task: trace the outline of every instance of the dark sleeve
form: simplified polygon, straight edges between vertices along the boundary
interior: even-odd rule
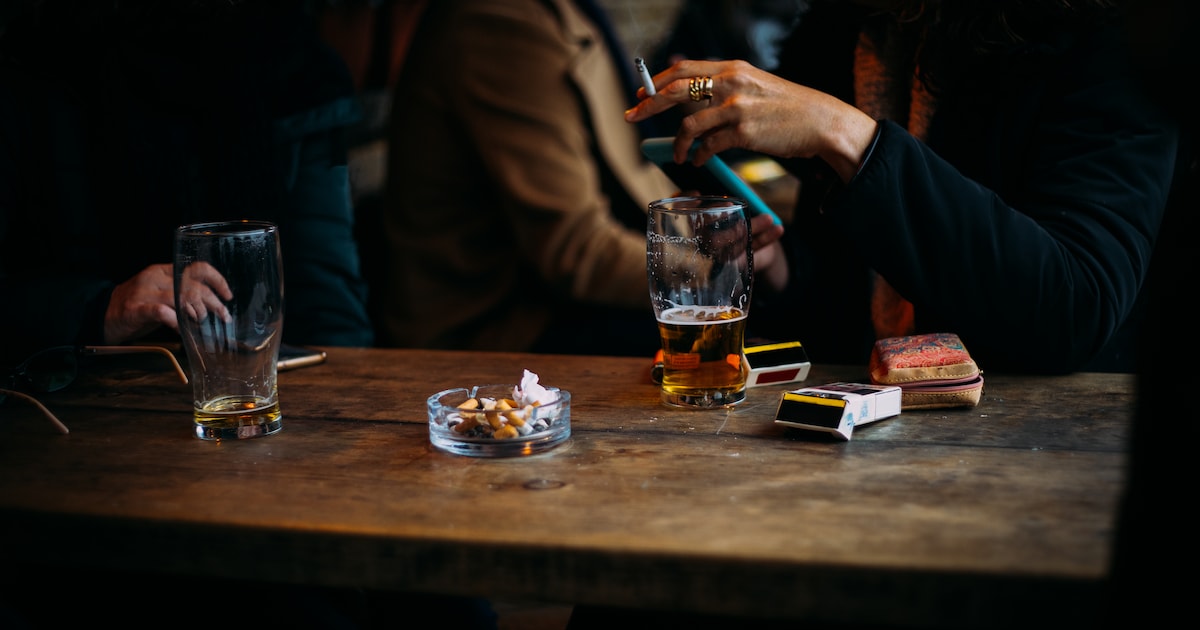
[[[986,175],[991,187],[969,177],[895,124],[885,122],[873,156],[852,183],[823,207],[844,233],[855,233],[856,254],[884,275],[917,309],[918,325],[957,332],[982,365],[996,369],[1056,372],[1079,370],[1102,349],[1130,314],[1144,281],[1171,184],[1179,143],[1178,127],[1149,102],[1108,47],[1098,46],[1065,63],[1032,105],[1029,126],[993,147],[976,147],[1008,158]]]
[[[280,240],[285,272],[285,306],[284,337],[289,343],[340,346],[372,346],[375,336],[367,312],[367,289],[360,266],[345,154],[338,127],[300,134],[298,130],[306,118],[337,120],[340,110],[354,107],[352,101],[345,99],[284,122],[280,127],[297,129],[297,136],[290,145],[295,165],[294,175],[285,195],[280,218]],[[347,109],[339,115],[349,115]]]
[[[375,337],[367,309],[367,292],[355,232],[355,215],[351,195],[345,135],[363,116],[354,94],[352,81],[343,61],[317,38],[309,23],[300,23],[292,30],[270,25],[297,39],[295,55],[273,76],[281,88],[274,93],[275,111],[287,113],[275,120],[275,137],[281,141],[281,161],[285,169],[280,205],[276,210],[285,275],[285,303],[284,340],[297,344],[340,346],[372,346]]]

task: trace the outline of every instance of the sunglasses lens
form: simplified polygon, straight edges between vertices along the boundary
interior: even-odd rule
[[[77,374],[78,362],[78,356],[73,347],[58,347],[43,351],[26,360],[17,370],[16,377],[22,381],[26,388],[34,392],[52,392],[60,390],[74,381]]]

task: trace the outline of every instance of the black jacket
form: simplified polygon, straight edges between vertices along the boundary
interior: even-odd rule
[[[758,293],[750,324],[755,335],[802,340],[814,361],[864,364],[873,341],[870,314],[870,268],[877,270],[914,305],[918,332],[956,332],[983,369],[1049,372],[1095,369],[1133,371],[1135,311],[1181,153],[1178,125],[1148,99],[1133,75],[1119,24],[1057,30],[979,63],[942,93],[924,144],[895,122],[883,121],[875,146],[856,177],[844,187],[820,160],[798,160],[787,165],[802,178],[796,219],[784,236],[794,271],[787,294]],[[817,3],[791,38],[780,75],[853,102],[852,54],[863,14],[840,3]]]

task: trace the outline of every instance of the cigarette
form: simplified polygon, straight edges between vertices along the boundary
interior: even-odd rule
[[[653,96],[657,93],[652,78],[646,66],[643,58],[637,57],[635,60],[635,65],[639,73],[646,92],[649,96]]]

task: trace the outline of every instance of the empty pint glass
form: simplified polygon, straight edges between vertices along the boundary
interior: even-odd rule
[[[750,229],[743,200],[727,197],[699,196],[663,199],[649,204],[647,228],[647,266],[650,296],[660,332],[663,351],[662,401],[669,405],[690,408],[723,407],[741,402],[745,398],[747,372],[742,359],[746,320],[750,305],[753,273]]]
[[[231,221],[180,226],[175,234],[174,282],[177,318],[193,385],[195,435],[210,440],[249,438],[272,434],[283,428],[277,390],[277,363],[283,324],[283,277],[277,226],[261,221]]]

